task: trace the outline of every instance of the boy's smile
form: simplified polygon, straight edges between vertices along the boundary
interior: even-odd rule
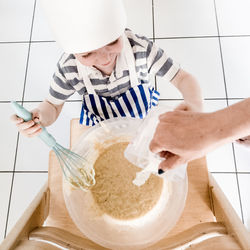
[[[83,65],[88,66],[92,66],[98,69],[104,73],[108,75],[110,75],[115,67],[116,61],[117,56],[119,55],[121,51],[123,46],[122,41],[122,37],[119,37],[119,38],[105,46],[96,50],[84,53],[76,54],[75,55],[76,57]]]

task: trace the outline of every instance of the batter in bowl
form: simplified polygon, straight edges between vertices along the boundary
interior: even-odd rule
[[[129,142],[119,142],[107,147],[99,156],[94,164],[96,184],[91,189],[94,200],[96,204],[102,212],[107,214],[112,217],[121,220],[128,220],[137,218],[143,216],[153,208],[160,198],[163,187],[163,180],[157,176],[151,175],[145,184],[139,187],[132,183],[136,175],[136,172],[141,171],[141,169],[130,163],[124,156],[124,152]]]

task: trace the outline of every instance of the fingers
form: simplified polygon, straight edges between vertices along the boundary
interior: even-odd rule
[[[163,151],[167,151],[154,139],[150,142],[149,148],[151,152],[152,150],[152,152],[157,154],[158,153]]]
[[[42,129],[40,123],[41,116],[39,111],[38,109],[34,109],[31,113],[32,113],[32,120],[26,122],[21,118],[16,115],[15,114],[10,117],[11,121],[15,124],[19,132],[23,135],[27,137],[33,137],[39,135],[42,131]]]
[[[39,117],[35,117],[34,120],[34,122],[39,123],[40,121]]]
[[[40,126],[37,130],[33,130],[35,131],[30,134],[27,134],[26,136],[31,138],[32,137],[38,136],[42,131],[42,129]]]
[[[159,166],[159,171],[160,169],[163,170],[165,172],[166,170],[175,168],[176,167],[179,165],[183,164],[183,162],[182,162],[180,157],[177,155],[172,154],[170,153],[166,159],[167,160],[162,161]]]
[[[23,119],[19,117],[14,114],[14,116],[13,114],[10,118],[10,120],[16,124],[19,124],[23,122]]]
[[[17,129],[18,127],[19,132],[23,130],[25,130],[33,126],[35,123],[33,120],[31,120],[27,122],[24,122],[17,124]]]
[[[39,109],[35,108],[37,109],[35,109],[31,111],[32,113],[32,120],[36,122],[36,123],[40,122],[41,116]]]
[[[14,118],[13,116],[13,119],[15,119],[17,128],[19,132],[23,135],[28,137],[32,137],[36,136],[42,132],[42,130],[41,125],[36,123],[32,120],[31,120],[27,122],[22,122],[24,121],[20,118]]]
[[[39,131],[40,133],[42,129],[41,128],[40,124],[36,124],[26,129],[21,130],[20,133],[23,133],[21,134],[25,135],[29,137],[32,137],[38,134],[39,134]]]

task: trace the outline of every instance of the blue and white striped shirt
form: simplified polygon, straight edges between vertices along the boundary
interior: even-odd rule
[[[145,37],[134,34],[131,30],[126,29],[125,33],[128,39],[133,51],[135,59],[136,71],[138,79],[138,83],[150,85],[150,76],[159,76],[164,78],[170,82],[179,70],[179,64],[175,63],[162,49],[157,47],[152,41]],[[82,77],[79,75],[76,63],[77,60],[73,54],[68,54],[64,53],[57,64],[57,69],[53,76],[53,80],[50,87],[48,99],[52,103],[57,105],[61,104],[77,91],[81,95],[86,95],[87,93]],[[119,96],[125,92],[131,87],[128,68],[124,56],[123,50],[117,59],[115,68],[110,76],[105,75],[100,71],[93,67],[86,67],[88,75],[97,95],[113,99]]]

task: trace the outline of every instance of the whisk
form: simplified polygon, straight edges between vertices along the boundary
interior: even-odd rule
[[[46,128],[42,126],[42,132],[38,136],[41,140],[45,142],[55,153],[59,161],[62,170],[66,180],[73,186],[78,187],[84,191],[86,191],[95,184],[95,172],[92,166],[83,158],[79,155],[63,147],[57,143],[55,139],[52,135],[48,133]],[[32,114],[22,106],[17,103],[16,101],[10,102],[16,113],[16,115],[23,119],[24,121],[28,121],[32,119]]]

